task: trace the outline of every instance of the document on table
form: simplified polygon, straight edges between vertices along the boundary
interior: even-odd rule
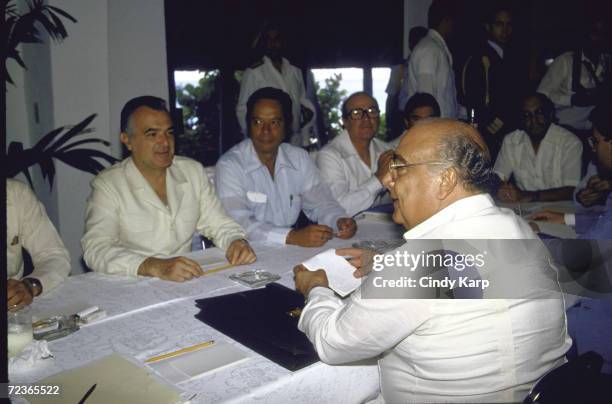
[[[154,362],[149,365],[163,377],[170,382],[175,384],[183,382],[204,374],[242,361],[248,359],[247,354],[229,343],[221,341],[194,351],[186,353],[166,359]]]
[[[353,276],[355,269],[346,259],[341,256],[336,255],[335,249],[330,249],[309,259],[301,264],[311,271],[315,271],[319,269],[325,269],[329,283],[329,287],[341,296],[344,297],[354,291],[360,285],[361,281]]]
[[[180,401],[179,392],[173,388],[164,384],[148,374],[146,370],[116,354],[112,354],[88,365],[61,373],[39,381],[34,385],[49,386],[61,386],[60,395],[34,395],[25,397],[31,404],[40,403],[78,403],[90,388],[95,384],[95,388],[87,399],[86,404],[95,404],[118,403],[122,402],[135,404],[162,403],[175,403]]]

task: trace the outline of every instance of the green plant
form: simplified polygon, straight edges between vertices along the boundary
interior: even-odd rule
[[[32,0],[28,3],[29,9],[28,13],[21,14],[17,11],[17,7],[12,0],[2,0],[1,2],[5,12],[4,36],[6,39],[6,55],[4,67],[4,77],[9,83],[14,84],[8,72],[6,65],[9,59],[15,60],[22,68],[27,69],[26,65],[21,57],[19,49],[19,45],[23,43],[41,43],[42,41],[37,25],[39,22],[52,40],[61,41],[67,37],[67,32],[61,18],[62,17],[75,23],[78,21],[66,12],[56,7],[44,4],[44,0]]]
[[[55,171],[54,158],[80,170],[95,174],[105,168],[96,158],[100,158],[112,164],[117,161],[114,157],[100,151],[92,149],[75,148],[85,144],[99,143],[107,146],[111,145],[107,141],[95,138],[87,138],[68,143],[76,137],[91,132],[87,127],[96,116],[96,114],[92,114],[76,125],[70,128],[61,127],[53,130],[45,135],[34,147],[24,150],[21,142],[11,142],[7,154],[7,176],[12,177],[20,173],[24,174],[33,188],[32,180],[29,171],[29,167],[38,164],[41,169],[44,179],[48,180],[50,188],[52,187]],[[66,128],[66,132],[62,134]]]
[[[96,158],[112,163],[118,161],[113,157],[99,150],[76,147],[86,144],[101,144],[109,147],[109,142],[96,138],[87,138],[70,142],[76,137],[91,132],[88,126],[97,114],[92,114],[74,126],[57,128],[48,133],[32,148],[24,149],[22,142],[11,142],[6,156],[8,165],[7,176],[11,177],[23,172],[33,189],[33,184],[29,171],[29,167],[39,164],[44,178],[52,188],[55,171],[54,159],[58,159],[79,170],[95,174],[105,168]],[[29,11],[23,14],[19,13],[16,6],[12,0],[0,0],[0,5],[5,11],[5,23],[3,29],[6,38],[4,67],[5,79],[8,83],[14,84],[7,71],[7,64],[10,59],[14,59],[22,68],[27,69],[18,49],[21,44],[36,43],[42,43],[41,33],[36,25],[42,26],[52,40],[59,41],[65,39],[68,34],[62,22],[62,17],[75,23],[76,19],[59,8],[44,4],[44,0],[32,0],[28,3]],[[2,96],[6,97],[6,92],[2,91]],[[5,97],[2,102],[4,110],[5,101]]]
[[[322,111],[324,126],[327,133],[326,138],[330,140],[340,133],[341,129],[341,116],[340,105],[342,100],[347,94],[347,90],[340,90],[340,86],[342,79],[342,73],[338,73],[325,79],[325,87],[320,87],[316,80],[314,83],[317,96]]]

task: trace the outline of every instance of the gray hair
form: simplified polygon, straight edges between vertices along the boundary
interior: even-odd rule
[[[467,134],[460,130],[460,131],[453,135],[443,137],[438,144],[438,151],[440,160],[448,162],[451,167],[455,169],[462,184],[467,189],[488,192],[494,187],[497,177],[493,171],[490,157],[488,151],[484,149]]]

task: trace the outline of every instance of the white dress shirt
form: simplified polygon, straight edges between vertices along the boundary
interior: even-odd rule
[[[522,190],[535,191],[570,186],[574,187],[579,183],[581,176],[581,169],[582,143],[574,134],[555,124],[551,124],[545,136],[540,143],[537,155],[535,153],[529,137],[523,130],[516,130],[505,136],[502,146],[494,166],[494,170],[504,182],[509,179],[511,174],[514,174],[517,186]]]
[[[445,41],[439,33],[433,29],[429,29],[427,36],[420,40],[410,56],[408,78],[408,92],[410,97],[419,92],[424,92],[433,95],[440,107],[441,117],[446,118],[457,118],[457,99],[452,56]]]
[[[247,125],[246,121],[247,103],[250,96],[257,90],[266,87],[271,87],[283,90],[289,95],[292,101],[292,116],[293,120],[292,129],[293,135],[291,139],[292,143],[299,146],[305,146],[309,145],[310,136],[313,132],[316,119],[315,107],[307,97],[301,70],[293,65],[286,59],[282,57],[282,64],[280,73],[274,66],[272,60],[268,57],[264,55],[263,62],[259,66],[252,68],[247,68],[244,72],[241,80],[241,84],[238,102],[236,108],[236,115],[243,134],[247,134]],[[303,106],[309,109],[313,112],[313,118],[300,130],[301,107]]]
[[[316,163],[323,177],[330,187],[334,196],[344,208],[350,217],[357,213],[377,205],[390,202],[386,191],[381,183],[375,175],[378,167],[378,160],[380,155],[392,147],[386,142],[373,138],[369,146],[370,166],[366,165],[358,154],[350,139],[349,132],[345,128],[335,139],[320,150],[316,157]]]
[[[267,167],[262,164],[257,155],[251,139],[245,139],[227,152],[219,159],[216,169],[215,185],[220,199],[228,214],[245,228],[250,239],[275,244],[285,244],[286,238],[299,216],[301,209],[310,220],[329,226],[337,231],[337,219],[348,215],[337,202],[306,151],[300,148],[284,143],[279,146],[274,169],[274,179],[270,174]]]
[[[522,401],[530,389],[545,373],[564,362],[564,355],[571,343],[566,331],[563,300],[554,299],[531,300],[507,299],[469,300],[361,299],[361,287],[345,300],[337,298],[329,288],[317,287],[310,292],[307,304],[302,312],[298,326],[312,341],[322,361],[333,365],[378,356],[382,398],[387,403],[426,402],[511,402]],[[459,200],[406,233],[403,237],[409,240],[415,238],[439,239],[450,238],[484,239],[489,238],[536,238],[527,224],[510,210],[496,207],[490,196],[482,194]]]
[[[210,239],[221,249],[226,250],[232,241],[246,237],[244,230],[226,214],[200,163],[185,157],[175,156],[172,164],[166,172],[167,207],[161,200],[130,157],[98,174],[91,183],[92,189],[86,210],[85,233],[81,241],[85,262],[93,271],[132,276],[136,276],[141,263],[149,257],[167,258],[181,255],[190,251],[193,233],[197,231]]]
[[[589,119],[590,112],[595,106],[573,106],[571,103],[571,98],[574,93],[572,89],[573,63],[573,56],[574,52],[566,52],[557,57],[549,67],[538,88],[538,92],[545,94],[552,100],[555,105],[556,111],[556,116],[560,124],[569,126],[578,130],[586,130],[590,129],[592,125]],[[580,84],[587,89],[591,89],[596,87],[596,83],[593,76],[584,65],[587,63],[592,65],[591,61],[582,53],[582,67],[580,77]],[[611,60],[610,55],[602,54],[597,64],[593,69],[598,80],[603,81],[611,68]]]
[[[7,239],[7,278],[18,280],[22,279],[24,269],[22,253],[22,247],[26,249],[32,258],[34,269],[28,277],[39,279],[43,288],[42,294],[45,294],[59,285],[70,272],[70,257],[54,226],[48,217],[43,206],[36,197],[28,185],[12,179],[6,179]]]

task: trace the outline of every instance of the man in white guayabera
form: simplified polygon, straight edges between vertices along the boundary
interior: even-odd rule
[[[331,365],[378,357],[381,387],[379,400],[386,402],[521,402],[532,387],[544,374],[563,363],[571,341],[567,333],[562,299],[414,299],[368,298],[365,294],[366,281],[348,298],[340,300],[329,288],[325,270],[310,272],[300,266],[294,268],[296,288],[308,298],[298,326],[313,343],[322,361]],[[492,172],[488,149],[477,131],[467,124],[445,119],[428,119],[417,123],[402,140],[392,161],[385,183],[394,202],[393,220],[405,226],[405,248],[429,238],[433,242],[443,239],[531,239],[536,237],[527,224],[510,210],[498,208],[486,191]],[[358,268],[354,276],[362,276],[369,271],[362,249],[341,249],[337,254],[354,256],[351,262]]]

